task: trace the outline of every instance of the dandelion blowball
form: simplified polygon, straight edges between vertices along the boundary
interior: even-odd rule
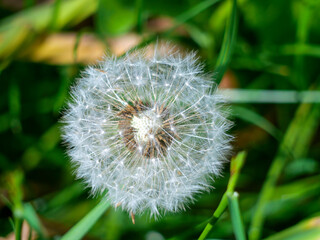
[[[204,73],[194,54],[183,56],[176,52],[163,56],[155,50],[154,57],[147,57],[144,52],[136,52],[123,58],[105,58],[98,66],[88,67],[72,89],[72,99],[69,103],[63,118],[64,125],[63,136],[69,147],[68,152],[75,166],[77,177],[83,179],[93,192],[103,194],[116,207],[120,207],[132,215],[147,212],[156,217],[167,212],[176,212],[184,209],[194,198],[196,194],[210,189],[212,180],[219,174],[223,163],[230,148],[230,136],[226,133],[231,123],[226,119],[222,104],[224,100],[216,92],[209,94],[213,84],[211,76]]]

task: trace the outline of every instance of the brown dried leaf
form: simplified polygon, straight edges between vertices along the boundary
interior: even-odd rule
[[[32,231],[31,234],[31,238],[32,240],[37,239],[37,235],[36,232],[31,229],[29,225],[26,221],[24,221],[22,226],[21,239],[22,240],[28,240],[29,238],[30,231]],[[0,237],[0,240],[15,240],[15,233],[13,232],[8,235],[9,236],[4,237]]]
[[[36,62],[42,62],[60,65],[77,63],[88,64],[94,63],[98,60],[101,60],[107,50],[106,44],[104,43],[93,34],[86,33],[81,36],[75,53],[75,48],[77,40],[77,33],[56,33],[44,37],[35,42],[33,45],[20,55],[21,58],[30,60]],[[141,41],[141,37],[135,34],[128,34],[120,37],[112,38],[106,40],[110,48],[109,52],[115,55],[121,55],[136,45]]]

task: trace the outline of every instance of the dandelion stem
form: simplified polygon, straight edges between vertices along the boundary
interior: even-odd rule
[[[243,151],[239,153],[238,153],[236,157],[232,158],[231,162],[230,171],[230,176],[227,188],[227,190],[224,194],[218,206],[213,215],[210,219],[205,228],[198,239],[199,240],[204,240],[210,232],[215,224],[221,216],[222,214],[225,210],[228,204],[228,194],[233,193],[235,187],[240,173],[240,171],[244,163],[247,153]]]

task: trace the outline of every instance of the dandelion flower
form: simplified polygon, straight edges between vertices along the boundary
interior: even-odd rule
[[[213,84],[211,75],[205,74],[194,53],[183,56],[176,51],[163,56],[155,51],[154,55],[148,58],[144,52],[139,51],[121,58],[106,58],[96,66],[88,67],[72,89],[72,98],[64,115],[63,137],[69,147],[68,152],[75,166],[77,176],[85,181],[94,194],[103,194],[111,204],[128,212],[132,216],[146,212],[155,217],[168,212],[176,212],[185,209],[188,204],[192,202],[198,193],[210,190],[212,181],[220,172],[230,147],[230,136],[225,132],[231,127],[223,107],[223,98],[216,92],[209,94]]]

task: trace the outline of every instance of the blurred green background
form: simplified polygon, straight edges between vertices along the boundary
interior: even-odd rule
[[[240,214],[243,221],[245,234],[250,240],[265,239],[271,240],[286,239],[320,239],[320,137],[319,133],[320,103],[319,89],[320,85],[320,0],[238,0],[236,8],[232,8],[236,2],[229,0],[166,0],[158,1],[136,0],[0,0],[0,182],[0,239],[14,239],[18,239],[22,228],[21,239],[59,239],[99,203],[99,198],[90,196],[90,191],[72,175],[73,170],[60,139],[59,119],[68,95],[69,88],[86,65],[94,63],[105,54],[119,56],[137,46],[142,47],[150,43],[169,41],[183,52],[195,50],[209,72],[218,71],[217,78],[225,72],[219,88],[231,90],[231,117],[235,123],[231,133],[235,136],[234,155],[244,149],[248,154],[235,188],[239,195]],[[85,239],[195,239],[199,237],[207,221],[213,214],[227,188],[229,177],[229,166],[226,166],[223,176],[217,179],[212,192],[198,196],[197,201],[185,212],[167,215],[156,221],[145,215],[136,217],[136,225],[132,224],[128,214],[109,208],[87,233]],[[242,239],[232,221],[234,217],[231,207],[220,216],[207,237],[211,239]],[[300,93],[311,97],[308,102]],[[271,90],[262,94],[261,90]]]

